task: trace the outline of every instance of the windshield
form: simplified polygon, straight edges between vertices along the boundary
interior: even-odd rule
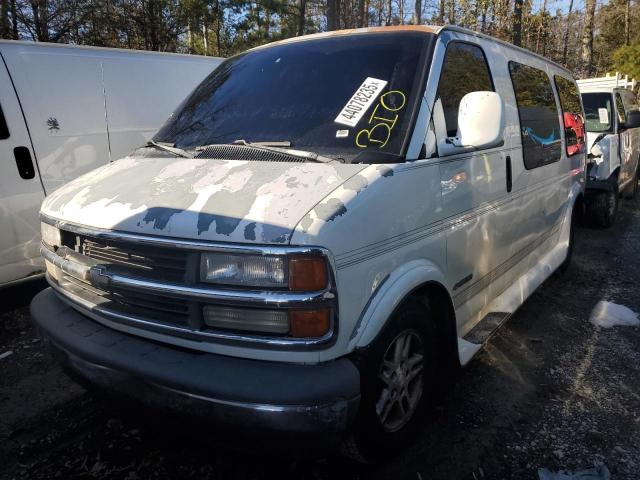
[[[395,32],[391,33],[370,33],[305,40],[257,49],[228,59],[203,81],[156,134],[154,140],[187,150],[205,145],[229,143],[240,140],[248,142],[290,142],[291,147],[349,161],[362,152],[368,152],[403,155],[424,84],[423,74],[435,38],[434,34],[415,32]],[[366,161],[366,155],[357,158]]]
[[[612,96],[608,93],[583,93],[582,98],[586,119],[585,123],[587,132],[595,132],[599,133],[612,131]]]

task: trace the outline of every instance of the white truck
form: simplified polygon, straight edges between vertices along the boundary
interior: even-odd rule
[[[605,227],[611,226],[615,222],[620,194],[632,198],[637,193],[640,170],[640,114],[638,102],[634,90],[637,85],[636,81],[617,73],[603,77],[583,79],[577,81],[584,105],[588,152],[586,196],[587,213],[599,225]]]
[[[232,427],[343,435],[346,451],[359,458],[375,458],[395,452],[411,438],[443,379],[471,360],[490,336],[551,273],[570,264],[575,221],[582,202],[586,154],[573,122],[584,116],[577,87],[570,71],[538,55],[464,28],[415,26],[374,28],[307,36],[263,46],[228,59],[196,89],[154,137],[155,143],[75,180],[48,196],[41,208],[43,251],[50,287],[36,296],[30,306],[33,320],[65,366],[86,381],[113,394],[126,394],[153,406],[169,407]]]
[[[28,42],[0,41],[0,240],[0,288],[43,274],[44,265],[39,254],[40,234],[38,211],[45,196],[72,179],[97,167],[119,158],[145,143],[191,90],[221,62],[217,58]]]

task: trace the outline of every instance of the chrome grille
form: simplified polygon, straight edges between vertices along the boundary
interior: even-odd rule
[[[189,327],[190,311],[189,302],[179,299],[156,295],[130,291],[126,292],[107,292],[96,288],[88,283],[69,275],[63,275],[60,283],[64,288],[72,290],[74,294],[94,303],[98,302],[101,306],[113,311],[130,315],[135,315],[164,324]]]
[[[188,280],[188,270],[189,252],[159,247],[135,245],[131,243],[103,239],[61,231],[62,244],[78,253],[110,268],[117,268],[122,274],[134,277],[167,282],[184,283]],[[86,282],[65,274],[64,280],[75,287],[75,293],[84,298],[90,297],[98,297],[104,302],[103,306],[121,313],[137,315],[166,324],[188,326],[190,317],[190,307],[188,301],[157,294],[114,290],[109,292],[101,290]]]
[[[62,240],[63,245],[73,249],[77,252],[101,263],[120,266],[124,272],[129,271],[139,277],[175,282],[185,282],[187,273],[187,262],[188,254],[182,251],[170,250],[159,247],[143,247],[122,242],[100,239],[64,232]]]

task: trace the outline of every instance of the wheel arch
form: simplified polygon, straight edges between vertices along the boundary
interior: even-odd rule
[[[398,309],[407,302],[416,299],[422,302],[428,300],[433,310],[432,314],[437,328],[438,343],[447,371],[454,370],[460,367],[458,354],[456,318],[452,298],[445,285],[443,272],[430,262],[418,260],[394,271],[374,295],[362,315],[351,340],[351,348],[356,349],[366,348],[376,340]]]

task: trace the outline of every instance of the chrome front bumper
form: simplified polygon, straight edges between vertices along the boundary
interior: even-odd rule
[[[110,329],[81,314],[61,300],[52,289],[46,289],[35,297],[31,305],[32,319],[58,359],[73,376],[109,392],[121,394],[153,407],[165,408],[235,428],[261,429],[272,431],[323,433],[341,432],[348,428],[357,413],[360,395],[359,390],[360,381],[358,371],[351,361],[345,358],[317,365],[303,365],[242,359],[177,349]]]

